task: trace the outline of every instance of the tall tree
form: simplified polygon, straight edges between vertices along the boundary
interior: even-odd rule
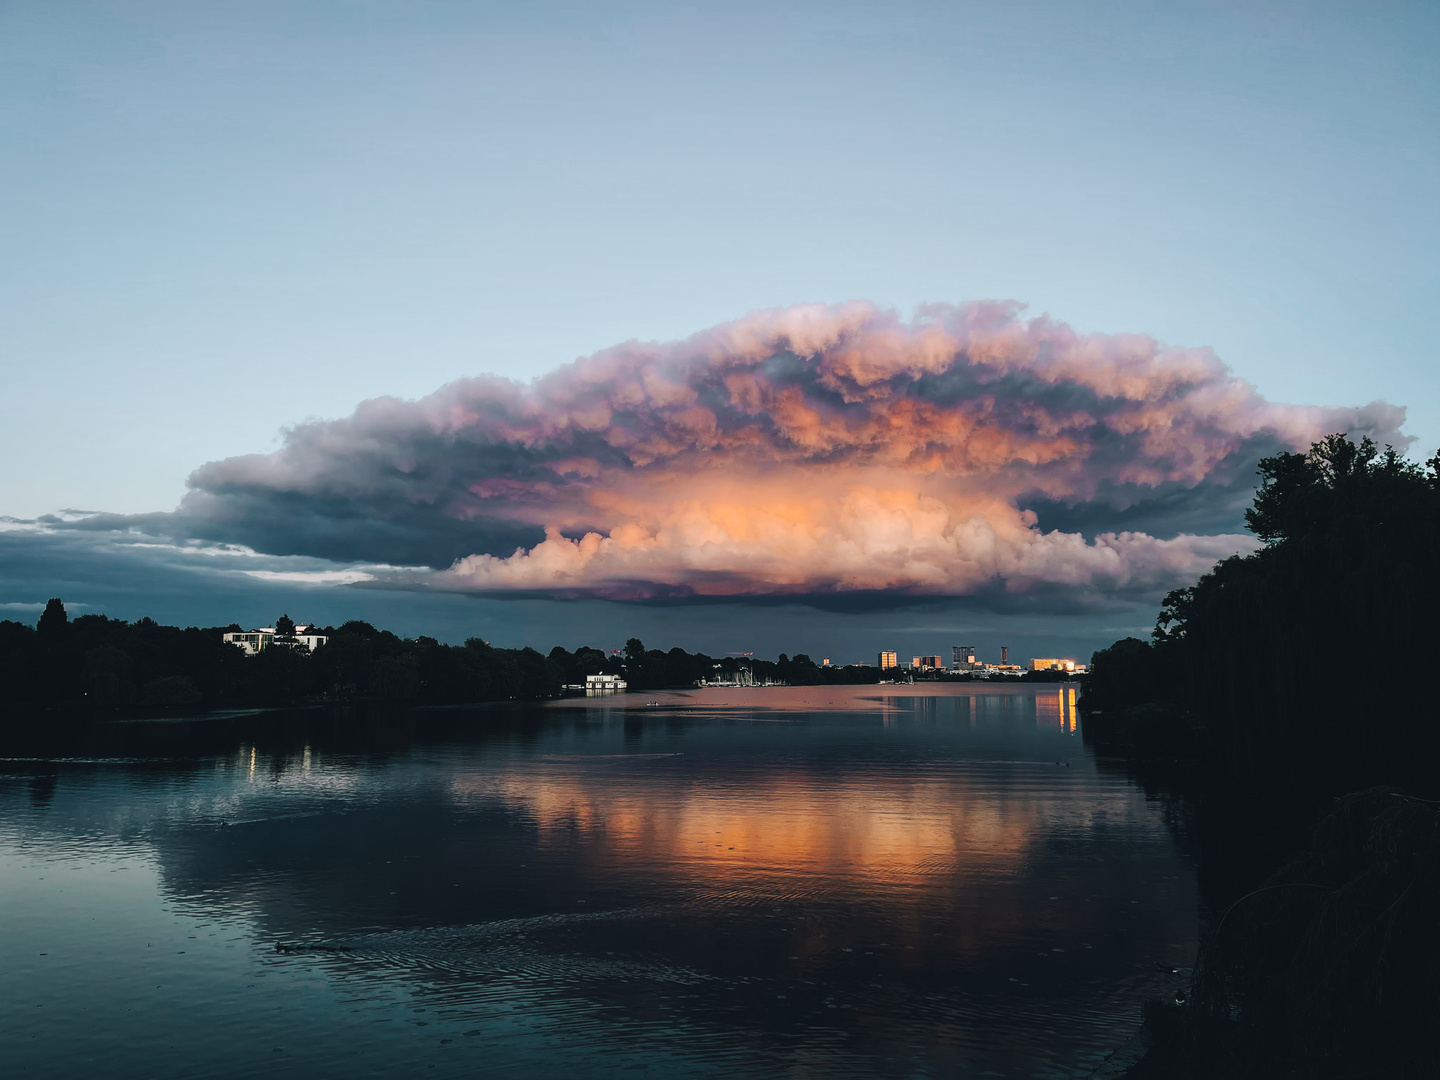
[[[1389,448],[1335,434],[1316,442],[1307,454],[1283,453],[1260,462],[1261,482],[1246,524],[1266,545],[1250,556],[1225,559],[1192,586],[1169,593],[1160,611],[1150,650],[1131,640],[1099,653],[1085,692],[1091,708],[1113,709],[1163,699],[1203,721],[1211,750],[1238,776],[1271,784],[1289,783],[1337,793],[1377,782],[1423,786],[1440,742],[1429,689],[1421,677],[1440,650],[1435,613],[1440,602],[1440,454],[1427,472]]]
[[[37,630],[44,641],[51,642],[57,642],[63,638],[68,627],[69,623],[67,612],[60,598],[50,598],[37,624]]]

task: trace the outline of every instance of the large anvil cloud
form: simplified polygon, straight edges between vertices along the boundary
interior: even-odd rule
[[[869,303],[762,311],[674,344],[628,343],[575,362],[526,386],[494,376],[460,380],[419,401],[373,399],[342,420],[300,424],[276,453],[233,458],[201,467],[178,511],[150,524],[165,531],[247,544],[261,551],[433,568],[387,577],[391,584],[497,594],[593,595],[621,599],[721,596],[956,595],[1137,592],[1184,581],[1249,543],[1237,528],[1259,457],[1342,429],[1404,446],[1402,409],[1378,403],[1353,410],[1270,404],[1206,350],[1165,348],[1146,336],[1083,334],[1047,318],[1023,319],[1019,305],[993,302],[923,307],[909,322]]]

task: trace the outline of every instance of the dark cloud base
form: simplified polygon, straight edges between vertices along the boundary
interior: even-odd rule
[[[146,616],[177,625],[268,625],[280,612],[325,625],[358,618],[406,636],[429,635],[454,644],[476,635],[503,646],[620,648],[628,637],[637,636],[652,646],[721,654],[751,650],[763,656],[800,652],[842,663],[873,659],[880,649],[896,649],[903,657],[947,651],[953,644],[977,645],[985,658],[997,659],[1000,644],[1010,646],[1012,659],[1056,655],[1082,658],[1126,633],[1143,632],[1153,620],[1154,603],[1110,603],[1106,610],[1047,613],[1019,607],[1000,613],[970,599],[898,597],[820,608],[790,599],[719,601],[696,603],[627,604],[602,600],[494,599],[453,593],[264,581],[216,567],[222,557],[123,543],[94,534],[0,532],[0,618],[34,623],[46,598],[57,595],[73,606],[72,615],[93,613],[131,620]]]
[[[425,506],[415,507],[403,521],[339,500],[306,499],[288,493],[267,500],[241,494],[221,501],[191,496],[179,511],[132,515],[96,514],[79,520],[39,519],[47,525],[97,533],[130,530],[168,541],[201,540],[247,546],[259,551],[345,562],[382,560],[397,565],[444,568],[478,550],[511,552],[520,547],[531,547],[545,539],[543,526],[502,520],[462,521]]]
[[[627,608],[689,610],[697,609],[742,608],[760,611],[776,608],[806,608],[820,614],[873,614],[942,605],[949,610],[989,615],[1033,614],[1039,616],[1101,616],[1118,611],[1129,611],[1137,604],[1153,606],[1159,595],[1153,590],[1082,590],[1058,586],[1039,586],[1024,594],[1010,594],[999,584],[993,589],[955,597],[883,590],[860,590],[843,592],[745,596],[718,596],[686,594],[648,596],[631,600],[599,600],[583,595],[558,596],[550,591],[467,592],[459,594],[472,599],[497,602],[544,601],[561,605],[603,602],[620,610]],[[410,586],[366,582],[353,587],[360,589],[419,591],[444,596],[444,590],[417,590]]]

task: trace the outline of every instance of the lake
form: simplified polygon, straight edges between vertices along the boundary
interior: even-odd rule
[[[1176,845],[1161,811],[1121,774],[1101,769],[1081,741],[1072,686],[936,685],[720,689],[560,701],[522,708],[420,712],[390,717],[337,710],[108,724],[60,748],[0,750],[0,1059],[12,1077],[470,1076],[525,1077],[1082,1077],[1138,1028],[1141,1001],[1174,992],[1196,949],[1195,861]]]

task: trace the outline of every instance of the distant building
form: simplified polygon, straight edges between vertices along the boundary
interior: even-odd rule
[[[821,667],[830,667],[831,665],[830,658],[826,657],[822,659]]]
[[[978,666],[974,647],[969,645],[952,646],[953,668],[957,670],[970,670]]]
[[[1009,665],[1008,654],[1008,646],[1001,645],[1001,666],[1004,667]]]
[[[1030,670],[1034,672],[1050,670],[1063,671],[1067,673],[1085,673],[1086,665],[1078,664],[1072,659],[1044,658],[1031,658],[1030,663]]]
[[[877,665],[882,671],[888,669],[898,667],[897,652],[893,651],[879,651]]]
[[[598,674],[586,675],[585,689],[587,694],[598,693],[607,693],[627,690],[628,684],[620,675]]]
[[[917,656],[912,658],[911,665],[913,669],[924,670],[937,670],[943,668],[943,659],[939,656]]]
[[[310,653],[327,642],[327,637],[313,632],[316,628],[310,625],[296,625],[294,636],[280,640],[274,627],[257,629],[246,632],[228,632],[223,635],[224,641],[242,648],[247,655],[256,655],[265,648],[275,646],[294,649],[304,649]]]

